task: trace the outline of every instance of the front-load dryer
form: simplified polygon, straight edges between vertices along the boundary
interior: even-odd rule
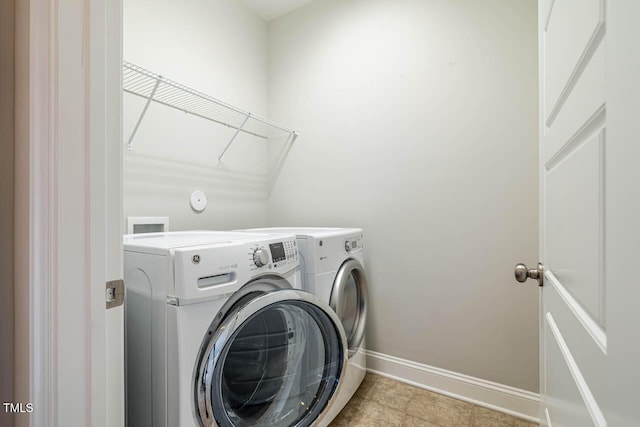
[[[336,314],[326,303],[299,288],[299,262],[294,235],[267,235],[227,232],[175,232],[125,235],[126,330],[127,426],[180,427],[207,426],[327,426],[332,418],[347,366],[348,352],[344,331]]]
[[[343,384],[336,403],[332,407],[342,409],[357,390],[366,373],[365,340],[365,329],[367,305],[367,280],[364,268],[364,250],[363,229],[356,228],[281,227],[283,228],[258,228],[241,231],[263,233],[287,233],[296,235],[297,246],[301,257],[302,285],[303,289],[317,296],[332,307],[340,319],[347,338],[349,355],[347,372],[342,380]]]

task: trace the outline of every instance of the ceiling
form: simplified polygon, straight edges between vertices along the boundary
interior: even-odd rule
[[[266,21],[269,21],[278,17],[286,14],[306,4],[310,3],[315,0],[243,0],[247,5]]]

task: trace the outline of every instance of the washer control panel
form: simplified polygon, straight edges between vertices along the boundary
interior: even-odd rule
[[[254,251],[253,256],[253,261],[255,266],[257,267],[261,267],[269,263],[269,256],[268,251],[262,248],[259,248]]]
[[[250,245],[248,256],[250,256],[249,263],[250,270],[272,269],[286,266],[289,268],[298,264],[298,256],[297,243],[294,238],[293,240],[279,240]]]
[[[285,259],[296,260],[297,260],[298,254],[297,244],[296,240],[292,240],[290,241],[286,241],[283,243],[284,247],[285,255]]]

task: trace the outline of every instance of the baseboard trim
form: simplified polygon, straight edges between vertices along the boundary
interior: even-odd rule
[[[380,353],[366,350],[367,371],[425,389],[525,419],[539,424],[539,394],[509,386],[454,372]]]

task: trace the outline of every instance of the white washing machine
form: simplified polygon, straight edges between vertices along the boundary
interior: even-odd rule
[[[326,426],[339,410],[335,407],[347,366],[348,355],[347,340],[337,315],[324,301],[300,289],[299,262],[294,235],[269,235],[229,232],[203,232],[199,231],[127,235],[124,239],[125,256],[126,314],[127,425],[131,427],[254,426]]]
[[[366,373],[365,340],[365,329],[367,306],[367,282],[364,266],[364,253],[363,230],[358,228],[317,228],[285,227],[283,228],[262,228],[243,230],[248,232],[267,233],[284,233],[295,234],[302,261],[301,267],[303,289],[317,296],[332,307],[340,319],[347,338],[349,355],[347,371],[342,380],[343,384],[334,406],[342,409],[359,387]]]

